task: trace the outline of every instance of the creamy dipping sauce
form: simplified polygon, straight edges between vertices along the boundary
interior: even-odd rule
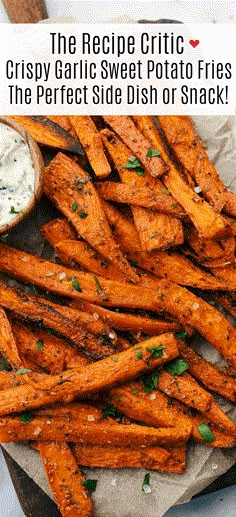
[[[25,210],[29,204],[34,192],[35,182],[35,175],[29,148],[27,144],[19,133],[6,124],[0,123],[0,226],[6,225],[12,222],[17,216],[17,215]]]

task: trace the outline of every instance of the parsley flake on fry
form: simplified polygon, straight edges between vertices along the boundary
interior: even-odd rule
[[[94,279],[97,286],[97,292],[99,295],[102,291],[102,287],[96,275],[94,275]]]
[[[20,415],[20,419],[21,423],[26,424],[32,421],[34,417],[33,417],[32,413],[28,412],[25,412]]]
[[[166,364],[165,370],[170,374],[174,376],[175,375],[177,375],[178,376],[183,374],[189,368],[189,364],[187,363],[182,359],[176,359],[172,361],[167,365]]]
[[[96,490],[97,484],[97,480],[93,479],[89,479],[87,480],[86,480],[82,482],[82,486],[83,486],[90,492],[95,492]]]
[[[150,158],[153,157],[159,157],[160,155],[160,151],[157,149],[149,149],[147,152],[146,157]]]
[[[211,431],[207,424],[203,423],[202,424],[198,424],[198,426],[197,426],[203,440],[207,443],[211,443],[215,441],[215,437]]]
[[[130,170],[134,170],[139,176],[144,176],[145,172],[141,164],[138,159],[134,156],[130,156],[128,162],[122,167]]]
[[[87,217],[89,215],[85,212],[79,212],[79,217],[82,219]]]
[[[78,209],[78,202],[74,201],[76,202],[72,202],[74,203],[71,205],[72,210],[75,211]]]
[[[36,351],[40,351],[41,349],[44,345],[44,341],[41,339],[39,339],[36,344]]]
[[[182,331],[177,331],[175,334],[176,338],[185,340],[188,335],[188,333],[184,330],[180,330]]]
[[[74,277],[74,279],[72,283],[72,287],[79,292],[82,292],[82,288],[80,286],[76,277]]]
[[[163,349],[167,348],[166,347],[162,345],[157,346],[159,347],[146,347],[146,350],[152,353],[151,354],[149,358],[149,359],[160,358],[158,357],[163,357]]]
[[[142,388],[142,391],[149,393],[150,393],[155,389],[156,389],[158,385],[159,373],[155,373],[145,378],[143,382],[144,384],[144,388]]]
[[[27,373],[31,373],[32,371],[32,370],[25,368],[24,369],[23,367],[18,370],[19,371],[14,372],[12,376],[15,377],[17,375],[22,375]]]

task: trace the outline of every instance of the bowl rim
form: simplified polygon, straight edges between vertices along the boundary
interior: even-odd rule
[[[34,176],[35,180],[34,187],[34,191],[32,195],[26,208],[21,212],[8,224],[0,226],[0,235],[8,233],[24,219],[31,213],[36,204],[39,200],[43,192],[43,181],[44,163],[42,155],[38,145],[36,142],[24,128],[14,120],[10,118],[4,116],[0,116],[0,124],[4,124],[10,127],[20,134],[28,146],[31,157],[34,170]]]

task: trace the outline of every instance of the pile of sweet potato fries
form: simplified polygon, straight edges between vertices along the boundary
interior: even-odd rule
[[[119,468],[136,467],[181,474],[186,469],[186,445],[190,439],[211,447],[233,447],[236,442],[236,424],[223,411],[214,398],[212,392],[236,403],[236,330],[215,306],[200,296],[205,291],[235,317],[234,291],[236,286],[235,254],[236,198],[223,184],[200,141],[189,117],[107,116],[103,117],[73,116],[27,117],[13,116],[15,120],[25,127],[38,143],[61,149],[45,169],[44,192],[61,213],[61,217],[47,222],[40,230],[60,259],[56,263],[0,243],[0,271],[6,275],[0,282],[0,351],[4,359],[5,371],[0,371],[0,442],[29,441],[40,452],[53,494],[63,516],[90,516],[93,512],[90,491],[95,490],[96,480],[85,480],[79,466]],[[191,346],[190,336],[200,333],[229,363],[221,371],[201,357]],[[40,288],[40,296],[8,285],[8,277]],[[58,295],[58,299],[51,301],[50,293]]]

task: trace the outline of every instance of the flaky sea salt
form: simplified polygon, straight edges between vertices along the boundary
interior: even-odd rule
[[[151,394],[150,395],[150,400],[155,400],[156,399],[156,395],[157,394],[153,393]]]
[[[194,189],[195,193],[197,193],[197,194],[202,192],[202,188],[200,186],[196,186]]]
[[[152,492],[150,485],[143,485],[142,490],[143,488],[143,491],[147,494]]]

